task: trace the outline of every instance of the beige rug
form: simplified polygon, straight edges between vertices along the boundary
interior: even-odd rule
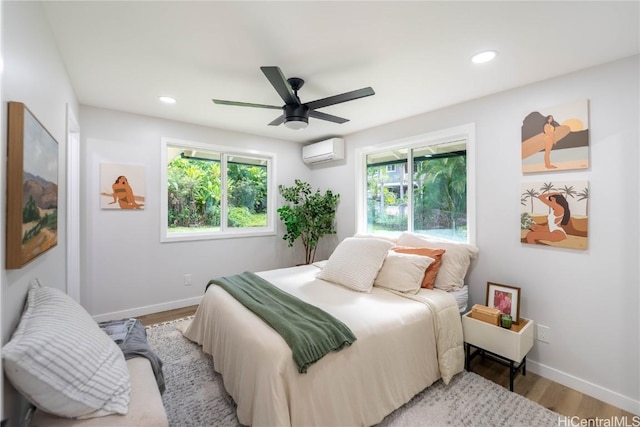
[[[486,427],[508,426],[512,427],[547,426],[557,426],[559,415],[476,374],[465,371],[455,376],[448,386],[439,381],[415,396],[412,400],[386,417],[378,426],[453,426]],[[148,342],[162,360],[167,390],[163,396],[163,401],[171,426],[223,427],[240,425],[237,419],[233,400],[224,389],[221,376],[215,372],[212,358],[201,351],[200,346],[184,338],[177,327],[183,319],[147,328]]]

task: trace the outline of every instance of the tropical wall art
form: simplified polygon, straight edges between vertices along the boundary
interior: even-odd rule
[[[589,191],[588,181],[554,181],[552,182],[531,182],[522,184],[521,193],[521,243],[585,250],[588,246],[588,225]]]
[[[522,173],[548,172],[568,170],[585,169],[589,168],[589,135],[588,100],[550,107],[528,113],[522,122]]]
[[[56,141],[27,108],[24,104],[17,102],[8,102],[7,151],[7,216],[6,269],[18,269],[57,245],[58,185],[58,145]]]
[[[144,209],[145,197],[145,170],[144,166],[120,164],[102,163],[100,170],[100,204],[102,209],[129,210],[135,210]]]

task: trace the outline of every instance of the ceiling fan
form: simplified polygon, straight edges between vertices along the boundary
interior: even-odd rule
[[[279,67],[273,66],[262,66],[261,70],[286,104],[281,107],[261,104],[248,103],[214,99],[212,101],[217,104],[282,110],[283,114],[271,122],[269,126],[277,126],[284,123],[286,127],[297,130],[308,127],[308,118],[311,117],[340,124],[344,123],[350,120],[317,111],[317,109],[376,94],[372,88],[368,87],[305,103],[301,102],[298,96],[298,91],[304,84],[304,80],[296,77],[285,78]]]

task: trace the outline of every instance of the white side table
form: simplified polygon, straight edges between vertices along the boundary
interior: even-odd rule
[[[507,329],[478,320],[471,317],[471,311],[462,316],[462,323],[466,350],[465,359],[465,370],[470,371],[471,361],[478,355],[489,358],[497,362],[509,367],[510,381],[510,390],[513,391],[513,380],[520,370],[522,375],[526,375],[526,356],[533,346],[534,321],[530,319],[520,318],[519,325],[513,324],[511,328]],[[471,353],[472,348],[477,350]]]

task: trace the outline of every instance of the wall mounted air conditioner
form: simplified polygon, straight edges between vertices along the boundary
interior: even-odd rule
[[[340,138],[332,138],[323,141],[304,146],[302,150],[304,163],[311,164],[336,160],[344,159],[344,139]]]

